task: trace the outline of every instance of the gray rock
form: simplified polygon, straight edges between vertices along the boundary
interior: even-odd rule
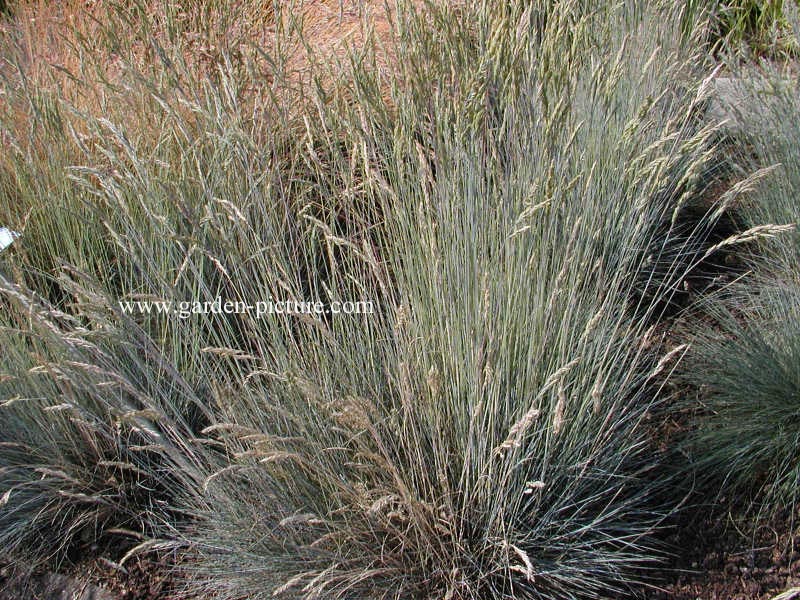
[[[713,83],[713,90],[711,91],[706,115],[708,120],[713,123],[720,123],[725,122],[725,128],[729,130],[740,131],[746,119],[749,91],[746,86],[741,80],[732,78],[716,78]]]
[[[52,573],[45,575],[7,581],[4,586],[0,588],[0,600],[118,600],[116,596],[104,588],[80,582],[76,580],[62,575]]]
[[[721,123],[724,131],[730,134],[736,134],[755,131],[756,129],[770,126],[769,119],[778,113],[782,95],[794,94],[794,85],[792,81],[775,77],[769,79],[718,77],[712,83],[706,113],[706,120],[711,123]]]

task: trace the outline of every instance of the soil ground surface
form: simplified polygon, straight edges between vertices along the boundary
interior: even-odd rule
[[[649,600],[800,600],[800,533],[797,526],[798,515],[778,515],[749,535],[740,530],[735,519],[728,514],[700,521],[684,523],[667,542],[676,549],[673,561],[656,574],[654,586],[642,592],[641,599]],[[169,553],[145,555],[133,558],[122,567],[103,559],[75,566],[68,577],[49,574],[22,580],[13,577],[8,570],[0,569],[0,600],[190,600],[180,589],[174,576],[175,556]]]
[[[646,600],[770,600],[779,596],[781,600],[800,600],[800,533],[797,520],[799,515],[782,514],[762,523],[756,531],[747,533],[741,529],[740,523],[746,523],[746,519],[733,517],[729,512],[712,518],[685,524],[668,542],[677,549],[671,565],[660,574],[661,586],[646,593]]]

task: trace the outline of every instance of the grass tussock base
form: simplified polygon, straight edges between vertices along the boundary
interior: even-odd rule
[[[796,199],[800,184],[796,144],[800,136],[794,117],[800,115],[795,82],[777,68],[731,67],[740,96],[729,100],[725,108],[738,125],[732,134],[743,149],[735,158],[741,168],[764,173],[738,208],[745,230],[728,241],[746,241],[748,273],[726,289],[703,300],[706,325],[696,332],[693,351],[681,377],[700,390],[702,416],[689,444],[699,472],[709,476],[729,497],[752,502],[754,511],[770,517],[784,507],[797,506],[798,464],[798,382],[797,361],[800,339],[797,327],[800,304],[800,282],[797,271],[798,247],[797,223],[800,219]]]
[[[778,232],[759,228],[720,242],[712,236],[734,198],[763,174],[745,177],[719,202],[697,210],[717,162],[719,128],[699,118],[708,88],[706,58],[682,43],[680,13],[657,2],[608,4],[564,0],[440,9],[400,18],[391,75],[353,51],[341,94],[329,94],[315,65],[301,104],[288,108],[276,92],[257,111],[246,100],[253,80],[269,89],[272,79],[247,79],[225,51],[208,76],[192,79],[169,15],[156,32],[139,4],[136,25],[159,60],[138,62],[136,48],[123,48],[121,80],[95,79],[103,114],[81,109],[70,89],[22,85],[24,67],[2,89],[12,101],[0,115],[7,153],[0,163],[1,220],[24,235],[1,258],[0,412],[0,541],[4,561],[56,567],[100,540],[117,545],[120,565],[149,550],[181,550],[187,593],[224,600],[275,598],[588,599],[624,596],[646,580],[664,552],[658,536],[682,498],[653,437],[653,415],[664,406],[665,386],[688,347],[666,336],[666,316],[696,265],[722,248]],[[371,315],[176,318],[156,313],[125,314],[119,301],[217,299],[250,303],[264,299],[372,301]],[[291,58],[278,47],[255,53],[283,65]]]

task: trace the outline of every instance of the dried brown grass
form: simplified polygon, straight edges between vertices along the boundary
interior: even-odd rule
[[[371,1],[308,0],[283,8],[280,17],[283,22],[295,24],[289,35],[289,48],[287,64],[288,80],[294,84],[309,85],[316,71],[322,75],[322,80],[329,86],[335,87],[337,79],[348,78],[351,52],[356,59],[364,59],[384,76],[390,72],[397,63],[392,41],[396,27],[396,7],[389,7],[382,1]]]
[[[0,70],[18,86],[45,92],[51,91],[83,112],[98,117],[109,116],[109,92],[126,84],[126,73],[154,74],[171,66],[177,56],[185,68],[174,73],[181,86],[197,91],[204,80],[217,78],[221,67],[235,69],[242,102],[255,105],[277,96],[292,106],[314,86],[321,86],[322,93],[334,95],[352,80],[351,57],[373,70],[384,84],[384,99],[397,65],[395,46],[399,12],[397,0],[301,0],[281,4],[276,11],[272,2],[240,0],[204,8],[192,2],[87,0],[46,1],[42,0],[19,0],[10,5],[14,16],[0,23]],[[429,6],[425,1],[415,0],[407,6],[423,12]],[[17,109],[24,114],[26,104],[20,101]],[[464,5],[463,0],[448,5]],[[20,124],[26,123],[20,113]]]

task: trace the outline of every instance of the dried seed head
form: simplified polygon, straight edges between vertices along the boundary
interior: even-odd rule
[[[602,396],[603,384],[598,380],[594,385],[591,392],[591,396],[593,404],[593,411],[596,416],[601,412],[602,404]]]
[[[434,364],[429,370],[427,376],[427,383],[432,400],[433,399],[439,398],[441,390],[441,378],[438,369]]]
[[[519,447],[523,436],[529,427],[541,414],[538,408],[533,407],[527,411],[525,415],[512,426],[507,437],[504,442],[494,451],[499,454],[508,449]]]
[[[538,480],[536,481],[530,481],[526,483],[525,491],[524,489],[523,494],[525,495],[530,495],[539,490],[543,490],[546,484],[542,481]]]
[[[557,397],[557,402],[553,417],[553,431],[555,435],[559,434],[563,426],[564,418],[564,413],[566,405],[566,394],[564,390],[563,385],[559,385]]]

